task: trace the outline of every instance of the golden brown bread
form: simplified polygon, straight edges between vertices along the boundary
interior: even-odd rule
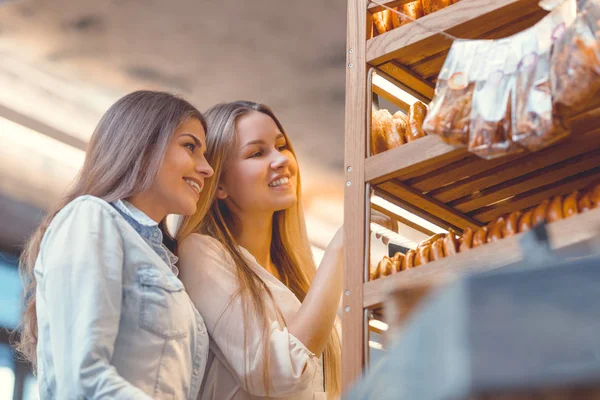
[[[518,224],[521,217],[522,213],[521,211],[515,211],[505,218],[505,223],[503,227],[502,234],[503,237],[508,237],[514,235],[518,233]]]
[[[518,231],[519,233],[529,231],[532,227],[532,219],[534,210],[530,210],[526,212],[525,212],[519,220],[518,227]]]
[[[388,134],[391,130],[392,122],[392,116],[387,109],[380,109],[372,113],[371,130],[371,154],[374,155],[382,152],[388,150]]]
[[[392,273],[399,272],[402,270],[402,265],[404,261],[405,257],[405,255],[404,254],[400,252],[396,252],[392,258],[393,268]]]
[[[540,223],[546,221],[546,217],[548,208],[550,204],[550,201],[551,200],[547,199],[543,201],[534,209],[532,216],[531,225],[531,227],[534,227]]]
[[[449,229],[448,234],[444,237],[443,242],[443,251],[445,256],[450,256],[454,255],[458,253],[459,245],[458,241],[456,238],[455,233],[453,229]]]
[[[444,238],[441,238],[437,240],[431,245],[430,256],[431,261],[443,259],[445,255],[443,250],[444,244]]]
[[[421,102],[417,101],[410,106],[408,116],[408,128],[406,132],[406,138],[407,142],[411,142],[426,135],[422,128],[424,120],[427,114],[427,106]]]
[[[596,208],[600,206],[600,183],[594,186],[590,191],[590,200],[592,208]]]
[[[439,234],[435,234],[419,243],[418,248],[421,247],[428,245],[430,245],[436,241],[437,240],[444,237],[446,235],[443,233],[437,233]]]
[[[388,135],[388,149],[394,148],[406,143],[407,117],[402,111],[397,111],[392,117],[391,126],[391,130]]]
[[[463,233],[463,235],[461,239],[460,247],[459,248],[459,252],[463,252],[471,248],[472,248],[472,243],[474,231],[470,228],[467,228]]]
[[[562,210],[564,218],[568,218],[578,213],[578,204],[579,192],[575,191],[570,194],[564,198],[563,203],[563,208]]]
[[[472,246],[470,247],[475,248],[484,244],[487,242],[488,226],[484,226],[480,228],[473,234]]]
[[[499,218],[488,226],[488,230],[487,241],[489,243],[501,240],[503,238],[503,234],[502,232],[505,225],[505,222],[504,217],[499,217]]]
[[[387,256],[384,256],[380,262],[379,271],[380,269],[380,275],[381,277],[391,275],[393,266],[391,259]]]
[[[581,194],[581,195],[578,201],[577,207],[578,207],[579,212],[584,212],[589,210],[593,208],[591,200],[591,193],[587,190]]]
[[[389,31],[393,28],[392,19],[392,14],[391,10],[384,10],[373,14],[373,22],[375,26],[376,30],[378,34],[382,34]]]
[[[416,253],[415,258],[414,265],[417,266],[427,264],[429,261],[430,256],[431,244],[426,244],[426,245],[418,247],[417,250],[417,255]]]
[[[405,255],[402,266],[402,271],[406,270],[411,269],[414,267],[414,261],[416,253],[415,250],[410,250],[409,249]]]
[[[423,5],[423,9],[424,15],[427,15],[431,13],[442,9],[452,4],[452,0],[422,0]]]
[[[379,263],[376,265],[370,265],[370,271],[369,277],[371,282],[372,281],[380,277],[379,268]]]
[[[422,0],[418,0],[400,6],[397,8],[398,12],[399,12],[412,18],[412,19],[393,13],[392,18],[393,29],[411,22],[423,16],[423,11]]]
[[[546,220],[549,222],[553,222],[558,220],[563,219],[563,201],[562,196],[558,195],[553,197],[548,207],[546,214]]]

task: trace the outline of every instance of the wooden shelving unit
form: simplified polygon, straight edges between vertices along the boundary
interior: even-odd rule
[[[547,13],[538,7],[538,0],[465,0],[386,33],[373,38],[372,13],[382,10],[380,6],[365,0],[348,0],[345,167],[346,171],[345,211],[345,264],[343,310],[342,382],[345,389],[360,375],[368,359],[369,313],[375,311],[378,315],[387,292],[404,292],[410,308],[428,290],[465,272],[497,268],[513,264],[522,258],[518,246],[519,235],[368,283],[370,202],[371,192],[443,228],[453,228],[459,232],[467,228],[477,228],[507,213],[528,208],[551,196],[566,194],[600,180],[600,103],[590,105],[587,111],[570,117],[570,137],[536,153],[524,152],[492,160],[484,160],[462,149],[448,145],[436,136],[428,136],[374,156],[368,157],[367,139],[372,94],[377,94],[402,108],[404,101],[394,99],[371,84],[371,69],[397,83],[402,89],[423,101],[432,99],[437,77],[452,41],[434,32],[441,30],[464,39],[491,39],[508,36],[531,26]],[[558,251],[588,246],[600,232],[600,209],[549,224],[553,245]],[[388,6],[395,6],[409,1],[377,1]]]

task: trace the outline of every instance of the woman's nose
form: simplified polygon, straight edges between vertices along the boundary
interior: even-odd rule
[[[207,178],[211,177],[214,173],[213,169],[205,158],[203,157],[198,163],[195,170],[206,178]]]
[[[284,167],[286,167],[289,163],[289,158],[286,154],[279,152],[277,152],[271,164],[272,168],[274,169],[278,169]]]

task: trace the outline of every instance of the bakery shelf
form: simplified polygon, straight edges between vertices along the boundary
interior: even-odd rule
[[[377,0],[377,4],[370,1],[367,7],[369,12],[373,13],[378,12],[384,10],[384,8],[379,5],[380,4],[387,6],[388,7],[394,7],[412,2],[413,0],[380,0],[382,1]]]
[[[366,46],[366,61],[373,66],[377,66],[398,80],[421,92],[424,96],[431,97],[436,79],[451,45],[452,40],[436,33],[438,31],[444,31],[459,38],[476,39],[492,39],[509,36],[531,26],[542,18],[547,12],[538,7],[538,0],[463,0],[419,19],[416,23],[410,23],[368,40]]]
[[[519,241],[524,234],[518,234],[459,254],[426,264],[410,270],[400,272],[393,275],[375,280],[364,284],[363,293],[363,304],[365,308],[376,308],[380,307],[390,292],[413,291],[419,293],[455,278],[462,274],[472,272],[482,272],[514,264],[522,259]],[[547,225],[553,250],[565,249],[576,245],[594,247],[596,252],[600,251],[597,244],[592,243],[598,238],[600,227],[600,207]]]

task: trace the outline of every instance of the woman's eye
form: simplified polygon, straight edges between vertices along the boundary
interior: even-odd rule
[[[256,152],[251,154],[250,157],[251,158],[253,158],[258,157],[262,155],[262,151],[258,151]]]
[[[281,151],[283,151],[287,149],[287,145],[280,145],[282,146],[278,146],[278,150]]]
[[[193,152],[194,151],[196,147],[195,144],[191,143],[188,143],[183,146],[189,149],[189,150]]]

